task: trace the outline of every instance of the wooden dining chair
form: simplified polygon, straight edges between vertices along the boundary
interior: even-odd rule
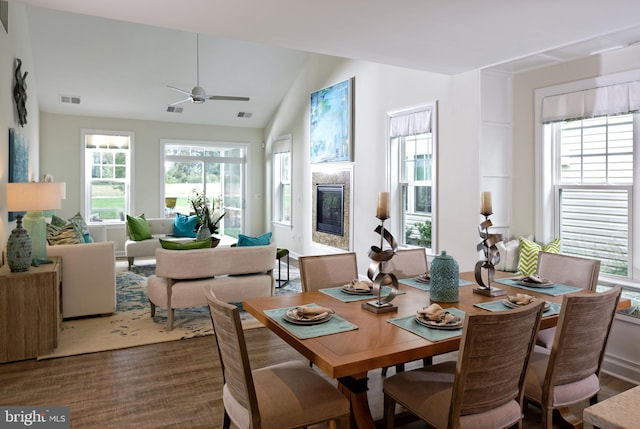
[[[451,361],[400,373],[385,379],[383,383],[385,428],[390,429],[394,426],[396,404],[400,405],[413,414],[435,428],[442,429],[474,428],[499,429],[522,424],[522,415],[523,386],[528,363],[534,346],[537,329],[545,304],[541,301],[514,310],[484,314],[470,314],[465,317],[457,361]]]
[[[538,276],[552,281],[556,283],[577,287],[591,291],[596,291],[599,274],[601,264],[599,260],[546,252],[538,252],[537,272]],[[556,330],[554,327],[538,331],[537,345],[550,349],[551,348]]]
[[[298,260],[303,292],[314,291],[323,288],[335,287],[345,285],[358,278],[358,272],[356,256],[356,252],[307,256],[300,256]]]
[[[399,279],[412,278],[425,273],[429,271],[425,248],[413,248],[411,249],[407,249],[397,250],[393,257],[387,262],[384,268],[384,272],[392,273]]]
[[[224,302],[217,299],[211,289],[207,288],[205,292],[215,333],[217,348],[223,374],[224,385],[222,395],[224,406],[223,429],[229,429],[231,422],[240,429],[301,428],[325,422],[329,422],[339,428],[350,428],[350,403],[332,384],[301,361],[291,361],[253,370],[251,369],[238,307]]]
[[[550,351],[539,346],[534,349],[525,383],[525,412],[527,403],[536,403],[541,407],[542,425],[543,429],[550,429],[554,426],[552,420],[554,408],[568,422],[573,422],[576,427],[582,427],[581,419],[571,415],[568,406],[588,399],[592,405],[597,402],[597,394],[599,390],[599,375],[608,337],[622,289],[617,287],[601,293],[592,294],[564,295],[555,337]]]

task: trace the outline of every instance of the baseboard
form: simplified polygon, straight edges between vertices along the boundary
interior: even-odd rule
[[[606,353],[603,361],[602,372],[637,385],[640,385],[640,365],[634,362]]]

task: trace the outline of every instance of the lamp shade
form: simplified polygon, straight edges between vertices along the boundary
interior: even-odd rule
[[[64,183],[44,182],[26,182],[22,183],[7,183],[6,188],[6,210],[11,212],[41,210],[52,210],[61,208],[61,200],[65,195],[66,188]]]

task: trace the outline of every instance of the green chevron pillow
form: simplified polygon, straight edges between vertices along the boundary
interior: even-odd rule
[[[560,253],[560,237],[544,245],[540,245],[523,237],[519,237],[519,255],[518,270],[519,274],[526,276],[537,272],[537,263],[538,253],[541,251],[552,253]]]

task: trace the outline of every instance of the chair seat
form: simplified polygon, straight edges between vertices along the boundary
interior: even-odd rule
[[[412,413],[437,428],[447,428],[448,417],[456,366],[456,362],[451,361],[397,374],[385,380],[384,387],[385,392],[394,398],[400,404],[411,410]],[[508,427],[518,422],[522,416],[522,412],[517,401],[513,400],[488,411],[461,417],[460,421],[462,429],[498,429]]]
[[[349,413],[349,403],[344,396],[335,389],[332,384],[301,361],[290,361],[252,371],[262,426],[264,428],[305,427],[327,419],[328,410],[333,410],[335,418]],[[223,391],[223,401],[226,409],[232,421],[241,428],[249,428],[249,412],[235,400],[225,384]]]

